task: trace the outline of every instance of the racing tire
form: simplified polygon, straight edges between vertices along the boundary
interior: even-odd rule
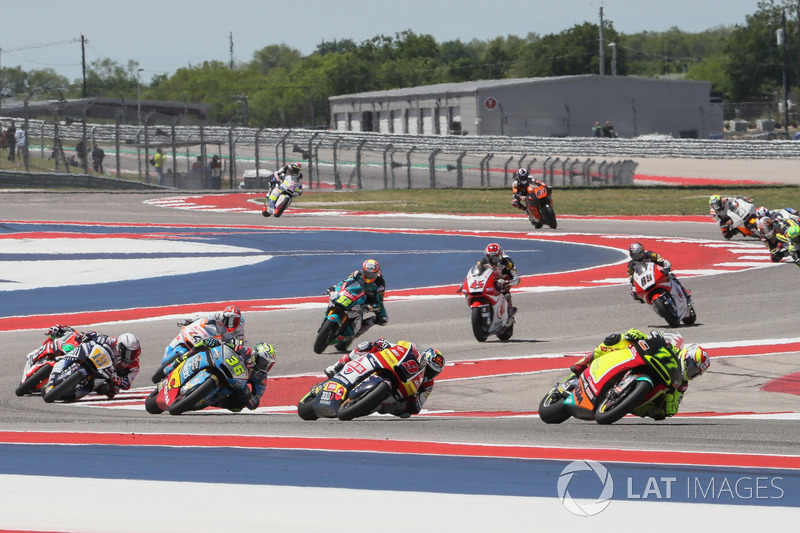
[[[514,325],[512,322],[512,324],[505,329],[505,330],[500,333],[497,334],[498,339],[504,342],[509,340],[513,335],[514,329]]]
[[[168,410],[171,415],[179,415],[194,408],[197,404],[214,390],[217,388],[217,383],[212,379],[208,379],[201,384],[187,395],[169,406]]]
[[[15,392],[16,396],[23,396],[32,392],[33,392],[40,383],[46,382],[52,370],[52,366],[48,365],[44,365],[35,371],[29,378],[25,380],[16,388]]]
[[[548,424],[559,424],[570,418],[571,414],[564,404],[564,399],[555,387],[540,401],[538,413],[540,420]]]
[[[377,410],[380,406],[391,394],[391,387],[387,382],[383,381],[374,388],[365,394],[355,399],[349,399],[344,401],[337,412],[337,419],[344,421],[348,421],[360,417],[368,415]]]
[[[74,391],[85,377],[81,372],[76,371],[63,381],[54,387],[49,391],[43,395],[43,400],[47,403],[51,403]]]
[[[271,216],[266,207],[266,206],[262,209],[262,213],[261,211],[263,217],[267,218]]]
[[[276,209],[274,213],[275,218],[279,218],[284,212],[288,206],[290,202],[289,199],[284,199]]]
[[[317,420],[319,418],[314,410],[314,406],[316,399],[316,395],[310,392],[301,399],[297,406],[297,413],[300,418],[307,421]]]
[[[471,311],[471,318],[473,334],[478,342],[485,342],[488,337],[488,332],[486,327],[484,327],[483,319],[480,307],[473,307]]]
[[[670,326],[674,328],[680,326],[680,318],[674,316],[669,310],[661,297],[654,299],[653,301],[653,305],[660,316],[665,319]]]
[[[334,321],[326,319],[320,328],[314,343],[313,350],[316,354],[322,354],[330,344],[334,337],[338,328],[338,324]]]
[[[633,386],[628,388],[622,398],[618,399],[612,404],[608,405],[607,395],[595,410],[595,421],[599,424],[611,424],[619,420],[643,403],[645,399],[653,389],[653,385],[649,381],[641,380],[637,380]]]
[[[145,403],[145,408],[148,413],[153,414],[159,414],[164,411],[157,405],[156,400],[157,395],[160,389],[157,388],[146,398]]]
[[[683,320],[684,324],[689,325],[693,325],[696,321],[697,317],[694,308],[690,304],[690,312],[689,316],[684,318]]]
[[[168,360],[163,362],[152,376],[151,379],[152,383],[157,384],[167,377],[165,373],[164,374],[164,369],[171,364],[177,359],[182,356],[186,352],[175,355]]]
[[[551,205],[546,204],[542,207],[543,213],[543,217],[546,221],[548,225],[551,229],[557,229],[557,222],[555,214],[553,209]]]

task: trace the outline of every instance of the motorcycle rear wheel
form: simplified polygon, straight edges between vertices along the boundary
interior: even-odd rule
[[[502,341],[507,341],[513,336],[514,328],[514,324],[512,324],[506,328],[503,332],[497,334],[498,339]]]
[[[551,424],[559,424],[565,421],[571,417],[569,410],[564,405],[564,399],[559,391],[555,387],[540,401],[538,413],[540,418],[544,423]]]
[[[666,320],[670,327],[678,327],[680,324],[680,318],[674,316],[669,310],[663,300],[659,297],[653,301],[653,305],[660,316]]]
[[[338,324],[334,321],[325,319],[325,320],[319,330],[314,344],[313,351],[318,354],[322,354],[330,344],[334,337],[338,328]]]
[[[475,337],[478,342],[485,342],[488,337],[488,329],[484,327],[482,314],[480,307],[472,307],[471,317],[473,333]]]
[[[684,324],[689,325],[691,325],[695,323],[697,318],[696,313],[693,307],[694,306],[690,306],[690,312],[689,316],[683,319]]]
[[[43,398],[46,403],[51,403],[57,400],[71,392],[74,391],[84,378],[84,376],[80,371],[76,371],[49,391],[43,395]]]
[[[314,404],[316,399],[316,395],[310,392],[302,398],[298,404],[297,409],[298,416],[302,419],[308,421],[316,420],[319,418],[314,409]]]
[[[164,411],[157,405],[156,400],[157,395],[160,389],[157,389],[148,396],[145,401],[145,407],[147,412],[151,414],[159,414]]]
[[[337,412],[337,419],[344,421],[348,421],[360,417],[368,415],[377,410],[383,401],[389,397],[391,393],[391,389],[388,383],[384,381],[379,384],[373,389],[358,398],[345,400]]]
[[[557,224],[556,217],[553,209],[551,205],[545,204],[542,208],[543,212],[543,217],[546,221],[548,225],[551,229],[557,229]]]
[[[169,406],[168,410],[171,415],[178,415],[190,410],[195,407],[197,403],[203,399],[215,389],[217,388],[217,383],[212,379],[208,379],[184,397]]]
[[[43,382],[46,382],[52,370],[52,367],[48,365],[44,365],[38,369],[27,379],[18,386],[15,391],[16,396],[23,396],[30,393],[36,389],[37,385]]]
[[[643,403],[648,394],[652,391],[653,386],[649,381],[639,380],[631,387],[627,388],[625,392],[621,398],[615,399],[613,403],[609,403],[607,395],[595,410],[595,421],[599,424],[611,424],[619,420]]]

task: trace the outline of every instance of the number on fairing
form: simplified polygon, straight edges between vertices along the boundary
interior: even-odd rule
[[[240,361],[235,355],[225,359],[225,361],[231,368],[235,375],[241,375],[245,371]]]

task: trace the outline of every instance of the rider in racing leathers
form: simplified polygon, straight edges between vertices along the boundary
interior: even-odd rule
[[[280,193],[279,184],[288,178],[292,181],[298,183],[296,188],[298,194],[302,194],[302,183],[299,183],[304,177],[301,171],[302,165],[298,162],[294,162],[289,165],[285,165],[274,172],[270,184],[268,195],[268,208],[274,210],[276,202]]]
[[[637,263],[651,262],[656,264],[662,268],[665,274],[680,287],[686,295],[687,300],[691,301],[691,292],[683,286],[671,270],[671,263],[654,252],[650,251],[644,249],[643,245],[637,242],[630,245],[629,250],[630,260],[627,265],[627,273],[629,278],[630,292],[632,297],[641,304],[646,302],[638,296],[634,288],[633,276]]]
[[[543,182],[531,177],[529,171],[525,168],[520,168],[516,173],[515,179],[512,184],[512,195],[513,193],[512,206],[524,211],[526,210],[526,204],[522,201],[527,199],[528,191],[528,186],[530,185],[547,187],[549,192],[550,188]]]
[[[615,333],[609,335],[595,348],[593,352],[585,356],[570,367],[570,369],[574,374],[579,375],[596,359],[609,352],[621,349],[626,348],[638,340],[648,337],[645,333],[635,328],[632,328],[623,334]]]
[[[484,256],[477,262],[477,266],[481,272],[487,268],[492,268],[496,270],[498,279],[496,283],[498,289],[505,297],[508,303],[510,309],[509,313],[512,318],[518,309],[512,305],[512,297],[510,293],[510,287],[520,284],[520,279],[513,261],[510,257],[504,253],[500,245],[496,243],[489,243],[486,248]]]
[[[224,340],[236,339],[245,344],[244,318],[238,306],[234,305],[229,305],[223,311],[212,313],[196,315],[179,322],[178,325],[183,327],[196,321],[205,319],[214,324],[218,332]]]
[[[367,302],[371,305],[376,316],[373,321],[372,316],[364,320],[359,331],[346,332],[346,335],[356,337],[363,333],[376,323],[384,327],[388,322],[388,315],[384,304],[385,282],[378,260],[368,259],[362,263],[362,268],[353,272],[341,283],[345,284],[350,280],[356,280],[360,283],[366,294]],[[330,286],[327,291],[329,295],[334,291],[336,286]],[[351,327],[349,321],[347,327]]]
[[[326,376],[330,378],[342,369],[347,362],[357,359],[371,353],[377,353],[402,343],[408,346],[414,353],[419,364],[424,367],[424,377],[415,395],[402,403],[392,400],[383,403],[377,412],[383,414],[390,414],[403,418],[408,418],[412,415],[418,414],[431,393],[434,385],[434,380],[442,371],[445,363],[444,356],[436,348],[429,348],[420,354],[415,344],[403,341],[393,344],[382,338],[379,338],[372,342],[368,341],[361,342],[354,350],[343,356],[335,363],[325,369]]]
[[[722,197],[718,195],[711,195],[709,198],[709,204],[710,214],[714,220],[718,222],[724,238],[728,240],[736,234],[739,230],[731,227],[732,222],[727,213],[736,209],[737,205],[737,200],[743,200],[752,204],[752,198],[748,196],[726,197]]]
[[[100,394],[105,394],[110,400],[121,390],[129,390],[139,370],[139,357],[141,353],[141,347],[138,338],[131,333],[126,333],[116,337],[105,335],[99,335],[93,331],[79,334],[77,339],[82,343],[99,344],[112,355],[114,370],[110,378],[106,381],[98,381],[91,379],[86,383],[75,389],[74,393],[60,398],[66,402],[74,401],[94,391]]]

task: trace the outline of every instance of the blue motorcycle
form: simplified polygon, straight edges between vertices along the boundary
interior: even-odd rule
[[[179,363],[148,397],[145,402],[146,410],[153,415],[166,411],[173,415],[178,415],[190,410],[199,410],[207,407],[218,406],[247,386],[247,382],[250,374],[243,357],[228,345],[224,344],[199,352]]]
[[[373,308],[367,301],[367,295],[360,281],[354,278],[347,278],[336,285],[328,292],[329,302],[325,317],[318,331],[314,346],[314,353],[321,354],[329,345],[335,345],[336,349],[343,352],[347,351],[352,341],[364,333],[375,324],[376,318]]]

